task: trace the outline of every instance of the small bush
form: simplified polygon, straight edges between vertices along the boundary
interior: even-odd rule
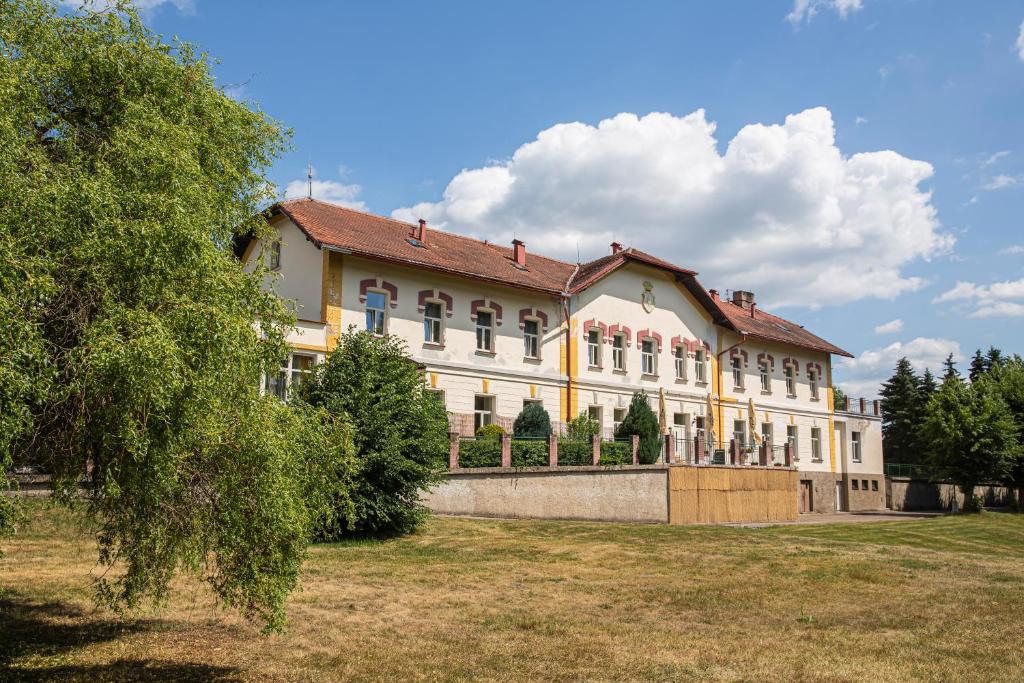
[[[549,414],[540,403],[532,402],[525,405],[513,424],[513,434],[518,437],[548,437],[551,433],[551,424]]]
[[[548,457],[548,444],[547,440],[536,439],[522,440],[513,438],[511,442],[511,458],[513,467],[527,467],[546,466],[549,464]]]
[[[574,439],[566,439],[558,440],[558,464],[563,466],[582,465],[593,465],[593,448],[591,440],[582,441]]]
[[[601,448],[600,465],[621,465],[632,464],[632,452],[631,443],[619,441],[614,442],[604,441],[601,444]]]
[[[577,417],[569,421],[566,425],[566,437],[571,440],[585,441],[589,441],[592,437],[600,435],[600,425],[597,420],[591,418],[586,412],[581,412]]]
[[[658,461],[661,450],[661,438],[659,422],[650,406],[648,398],[643,392],[636,392],[632,398],[628,412],[615,434],[615,438],[625,438],[636,434],[640,438],[639,453],[639,462],[643,464],[652,464]]]
[[[498,438],[507,433],[505,431],[500,425],[493,423],[484,425],[477,429],[475,433],[477,437],[489,437]]]
[[[491,437],[483,437],[475,439],[460,439],[459,466],[463,468],[494,467],[501,467],[501,445],[499,439]]]

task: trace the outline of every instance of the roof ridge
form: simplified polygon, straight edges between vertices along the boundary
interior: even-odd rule
[[[309,202],[344,211],[348,211],[369,217],[387,221],[402,226],[413,229],[418,227],[410,223],[364,210],[356,209],[325,200],[306,197],[279,201],[277,204],[291,204],[303,202]],[[480,239],[442,229],[430,227],[430,231],[451,237],[501,249],[507,249],[511,252],[511,247],[506,247],[494,242]],[[570,267],[577,265],[542,253],[530,252],[530,256],[540,258]]]

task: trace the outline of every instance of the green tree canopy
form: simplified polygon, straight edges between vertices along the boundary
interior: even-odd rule
[[[1016,451],[1004,481],[1007,486],[1016,489],[1018,507],[1024,507],[1024,362],[1016,355],[1011,359],[1006,360],[999,371],[993,375],[992,379],[1009,410],[1016,427]]]
[[[413,531],[426,514],[419,497],[438,477],[447,460],[449,441],[447,416],[441,403],[426,392],[422,371],[409,357],[403,342],[392,336],[379,337],[351,328],[342,336],[339,345],[300,387],[299,398],[334,415],[346,415],[353,425],[356,455],[360,465],[352,492],[355,512],[354,523],[325,530],[324,537],[334,539],[347,535],[370,536],[387,536]]]
[[[657,462],[661,452],[661,437],[659,421],[650,406],[648,397],[644,392],[638,391],[633,395],[627,414],[614,435],[618,438],[623,438],[636,434],[639,438],[639,447],[638,458],[641,464],[651,464]]]
[[[988,362],[985,356],[983,356],[981,350],[977,349],[971,361],[969,368],[969,378],[971,382],[977,381],[988,369]]]
[[[205,57],[183,42],[166,43],[145,28],[127,4],[103,12],[57,13],[56,4],[39,0],[0,0],[0,286],[0,465],[33,464],[52,473],[64,501],[75,499],[85,463],[91,467],[90,509],[99,524],[100,563],[118,567],[100,582],[101,596],[115,606],[133,606],[146,597],[162,598],[176,569],[202,573],[224,601],[275,626],[282,623],[284,599],[296,582],[307,539],[326,499],[343,499],[348,460],[348,429],[341,421],[307,410],[290,409],[258,394],[261,373],[279,364],[291,318],[277,298],[261,288],[265,270],[245,274],[229,248],[237,233],[268,231],[259,209],[272,197],[263,173],[285,144],[276,123],[225,96],[215,85]]]
[[[944,361],[944,368],[943,381],[946,381],[950,379],[960,380],[961,376],[959,371],[956,366],[953,353],[949,353]]]
[[[519,437],[547,437],[552,433],[550,416],[541,403],[537,402],[530,402],[525,405],[513,424],[513,435]]]
[[[909,361],[905,358],[900,358],[892,377],[884,383],[881,392],[882,399],[881,403],[884,457],[888,462],[901,463],[919,463],[921,458],[917,429],[922,417],[922,402],[919,382]]]
[[[974,489],[978,484],[1003,480],[1008,476],[1017,456],[1016,426],[1007,404],[1003,399],[997,385],[986,376],[968,385],[955,380],[946,381],[928,403],[920,430],[930,464],[935,467],[940,478],[949,479],[959,486],[965,497],[965,509],[974,509]]]

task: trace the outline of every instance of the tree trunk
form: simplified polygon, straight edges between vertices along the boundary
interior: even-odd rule
[[[974,491],[976,485],[972,483],[970,484],[962,484],[961,488],[964,498],[964,503],[962,509],[963,512],[977,512],[978,508],[975,504]]]

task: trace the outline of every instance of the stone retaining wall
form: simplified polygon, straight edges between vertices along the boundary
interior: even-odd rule
[[[906,477],[887,477],[887,483],[889,506],[894,510],[951,510],[955,498],[959,510],[963,508],[964,496],[955,485],[948,483],[933,483],[928,480]],[[1013,500],[1013,492],[1005,487],[993,485],[985,485],[975,488],[975,495],[981,497],[985,506],[998,507],[1011,505]]]

